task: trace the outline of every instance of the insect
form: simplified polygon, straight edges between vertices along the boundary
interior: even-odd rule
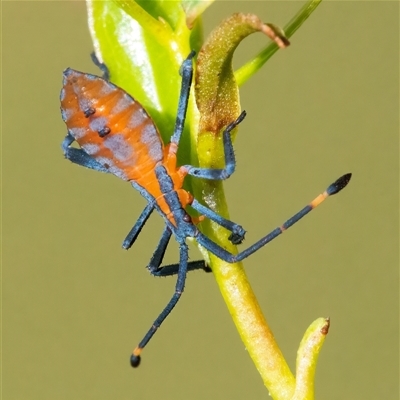
[[[186,210],[189,205],[204,218],[208,218],[230,231],[229,240],[234,244],[239,244],[243,241],[245,234],[243,227],[219,215],[202,204],[183,188],[183,182],[186,175],[204,179],[217,180],[227,179],[234,171],[236,164],[230,132],[247,116],[244,111],[224,129],[222,136],[225,158],[225,169],[209,169],[188,165],[177,166],[177,152],[185,121],[193,73],[192,59],[196,53],[192,52],[183,62],[180,71],[182,79],[175,127],[169,143],[165,147],[156,126],[141,105],[122,89],[109,82],[109,75],[106,66],[95,61],[104,73],[103,78],[67,68],[63,75],[63,86],[60,97],[62,117],[67,126],[68,132],[62,144],[62,148],[67,159],[79,165],[102,172],[109,173],[129,182],[149,202],[123,242],[123,248],[128,249],[132,246],[152,212],[156,210],[164,219],[165,227],[158,245],[147,267],[152,275],[159,276],[178,275],[175,291],[168,303],[131,355],[130,360],[132,367],[139,366],[143,349],[179,300],[184,289],[187,272],[199,269],[209,272],[211,268],[202,260],[189,262],[186,238],[193,238],[207,250],[228,263],[238,262],[249,256],[278,236],[320,204],[329,196],[337,193],[347,185],[351,177],[350,173],[343,175],[299,212],[251,246],[235,255],[229,252],[203,234],[196,225],[198,221],[190,216]],[[180,258],[178,264],[162,266],[164,254],[172,235],[179,244]],[[70,147],[75,140],[81,148]]]

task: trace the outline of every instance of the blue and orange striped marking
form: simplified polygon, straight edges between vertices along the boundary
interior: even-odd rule
[[[67,126],[68,132],[62,146],[66,158],[76,164],[102,172],[113,174],[122,179],[127,181],[144,196],[148,203],[124,241],[123,248],[130,249],[154,209],[164,218],[165,226],[160,241],[147,267],[154,276],[178,275],[175,291],[171,299],[133,352],[130,361],[134,368],[140,364],[140,353],[179,300],[184,289],[187,272],[198,269],[210,272],[210,268],[203,260],[195,261],[188,261],[188,247],[185,241],[189,237],[193,238],[203,247],[221,259],[231,263],[240,261],[252,254],[278,236],[320,204],[328,197],[339,192],[347,185],[351,177],[350,173],[343,175],[299,212],[251,246],[235,255],[229,252],[203,234],[196,225],[200,219],[209,218],[223,227],[230,233],[228,239],[235,245],[242,243],[246,231],[239,225],[222,217],[203,205],[182,187],[186,174],[202,179],[221,180],[226,179],[235,171],[236,163],[230,132],[247,116],[244,110],[223,132],[222,137],[225,155],[225,169],[206,169],[188,165],[178,166],[176,156],[185,121],[193,72],[192,65],[193,51],[183,62],[181,69],[182,82],[175,128],[169,144],[164,146],[157,128],[152,120],[140,104],[122,89],[109,82],[109,74],[107,68],[94,59],[95,63],[103,70],[103,78],[68,68],[64,72],[63,86],[60,97],[62,117]],[[180,252],[180,259],[178,264],[162,266],[164,254],[172,234],[179,244]],[[201,217],[195,219],[189,216],[186,209],[189,205],[200,213]],[[74,141],[78,143],[80,148],[71,147]]]

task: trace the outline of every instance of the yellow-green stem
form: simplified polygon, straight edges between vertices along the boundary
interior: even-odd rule
[[[291,399],[295,388],[295,379],[288,366],[263,315],[254,293],[248,280],[241,263],[233,264],[229,264],[224,262],[219,259],[212,259],[213,271],[221,292],[228,307],[229,311],[247,350],[271,395],[275,399]]]

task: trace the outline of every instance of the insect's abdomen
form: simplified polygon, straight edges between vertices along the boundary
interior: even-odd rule
[[[79,72],[68,68],[64,73],[64,84],[61,94],[61,107],[62,115],[70,133],[85,152],[95,159],[112,173],[125,180],[136,180],[152,171],[157,163],[163,159],[163,145],[156,127],[142,106],[123,90],[99,77]]]

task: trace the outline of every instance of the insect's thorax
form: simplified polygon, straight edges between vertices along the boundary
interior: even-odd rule
[[[192,203],[194,197],[182,187],[184,178],[187,175],[185,171],[176,166],[176,158],[175,154],[168,154],[168,146],[167,146],[164,160],[160,162],[149,172],[135,181],[146,190],[154,199],[157,204],[159,209],[172,224],[176,226],[177,224],[175,220],[180,211],[184,210],[186,206]]]

